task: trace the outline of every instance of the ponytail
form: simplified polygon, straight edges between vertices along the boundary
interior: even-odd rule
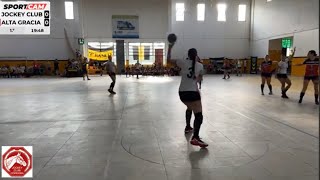
[[[196,58],[192,59],[192,70],[193,78],[196,78],[195,73],[195,66],[196,60],[194,59]]]
[[[189,49],[188,54],[189,59],[192,60],[192,77],[190,77],[194,79],[195,77],[195,66],[197,55],[197,50],[193,48],[191,49]]]

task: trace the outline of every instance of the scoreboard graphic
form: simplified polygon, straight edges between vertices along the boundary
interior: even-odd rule
[[[18,1],[6,2],[0,1],[0,35],[50,35],[50,2],[46,1]]]

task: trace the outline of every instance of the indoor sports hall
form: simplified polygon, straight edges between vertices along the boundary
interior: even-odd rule
[[[0,117],[1,179],[11,178],[15,179],[26,178],[37,180],[274,180],[319,180],[319,0],[115,0],[48,0],[44,1],[0,1]]]

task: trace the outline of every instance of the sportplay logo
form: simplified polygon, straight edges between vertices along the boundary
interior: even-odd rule
[[[2,178],[32,178],[33,176],[33,157],[32,159],[33,150],[32,146],[2,146],[2,150],[1,153],[2,155],[1,160],[2,174]]]

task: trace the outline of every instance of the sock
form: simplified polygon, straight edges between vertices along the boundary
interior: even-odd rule
[[[112,82],[109,89],[112,90],[113,90],[115,83],[116,82]]]
[[[203,117],[202,112],[197,112],[199,113],[195,113],[194,127],[194,131],[193,138],[199,138],[199,133],[201,125],[203,121]]]
[[[261,91],[263,94],[264,90],[264,86],[266,85],[262,84],[261,85]]]
[[[187,108],[186,113],[186,125],[187,127],[191,127],[190,124],[191,119],[192,115],[192,110],[188,110]]]
[[[272,91],[272,85],[268,85],[268,87],[270,91],[271,93]]]
[[[305,94],[305,93],[301,92],[300,95],[300,100],[301,102],[303,98]]]
[[[285,89],[284,87],[284,93],[288,93],[286,92],[288,91],[290,87],[288,85]]]

